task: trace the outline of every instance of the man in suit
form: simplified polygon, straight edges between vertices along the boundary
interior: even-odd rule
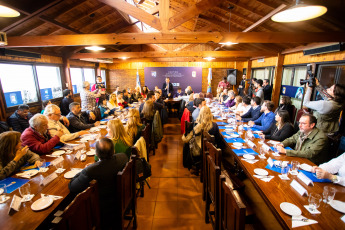
[[[168,76],[165,80],[165,83],[163,83],[163,88],[162,86],[163,93],[163,97],[168,98],[172,98],[173,92],[173,86],[171,82],[170,83],[170,79]]]
[[[99,125],[101,123],[98,121],[93,124],[88,124],[88,120],[90,119],[94,120],[95,116],[93,112],[87,111],[82,112],[81,109],[80,104],[77,102],[72,102],[69,107],[71,112],[66,116],[69,120],[70,124],[68,128],[71,133],[79,132],[79,131],[91,128]]]
[[[246,113],[241,116],[237,115],[236,118],[237,120],[241,120],[245,122],[252,121],[254,121],[258,119],[261,115],[261,108],[260,103],[261,105],[261,100],[259,97],[255,97],[251,99],[251,106],[252,106],[247,113]]]
[[[272,87],[269,83],[269,79],[265,79],[263,82],[263,88],[264,96],[264,100],[271,100],[272,91]]]
[[[95,179],[98,183],[99,191],[99,199],[101,222],[102,229],[111,229],[110,227],[116,217],[120,216],[120,214],[116,212],[116,206],[120,204],[116,204],[116,195],[117,191],[116,184],[116,177],[118,172],[122,171],[128,161],[126,154],[122,153],[118,153],[114,154],[115,151],[113,142],[107,138],[103,138],[96,142],[96,153],[97,157],[101,160],[85,168],[72,179],[69,184],[69,188],[72,193],[79,193],[83,191],[88,187],[90,182]]]

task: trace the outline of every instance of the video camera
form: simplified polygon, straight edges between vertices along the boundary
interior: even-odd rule
[[[300,81],[300,85],[306,85],[304,84],[309,83],[309,87],[315,87],[316,85],[315,75],[313,74],[312,69],[312,64],[308,64],[307,67],[307,73],[309,76],[309,78],[305,80],[301,79]]]

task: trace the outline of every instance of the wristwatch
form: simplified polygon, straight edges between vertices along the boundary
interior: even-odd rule
[[[335,183],[339,182],[338,177],[337,175],[333,175],[331,180],[332,180],[333,183]]]

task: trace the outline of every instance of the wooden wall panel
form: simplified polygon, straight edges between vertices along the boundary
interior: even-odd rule
[[[62,58],[60,57],[45,55],[41,55],[41,57],[40,59],[26,58],[15,57],[5,56],[0,56],[0,60],[9,61],[29,62],[38,63],[49,63],[58,64],[62,64]]]
[[[316,55],[309,55],[305,56],[304,57],[303,52],[301,52],[290,54],[286,54],[284,60],[284,65],[298,64],[305,63],[321,62],[336,61],[345,61],[345,51],[341,51],[343,52],[336,52],[324,54]]]
[[[270,57],[268,58],[264,58],[264,62],[258,62],[258,60],[252,60],[252,68],[266,67],[269,66],[275,66],[277,61],[277,57]]]
[[[71,59],[69,60],[70,62],[70,66],[85,67],[90,67],[95,68],[95,63],[83,61]]]

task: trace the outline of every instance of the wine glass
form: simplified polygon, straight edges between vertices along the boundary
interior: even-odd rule
[[[40,160],[41,164],[39,167],[38,165],[39,171],[43,171],[46,167],[46,160],[42,159],[41,158],[41,162]]]
[[[291,169],[290,174],[292,175],[296,175],[298,174],[298,170],[300,163],[297,161],[291,161]]]
[[[30,194],[31,190],[30,185],[31,184],[27,183],[23,185],[19,188],[19,192],[22,197],[24,202],[29,200],[30,198]]]
[[[265,139],[265,135],[263,134],[259,134],[260,141],[259,142],[260,144],[264,144]]]
[[[265,153],[266,153],[264,148],[262,147],[260,147],[260,153],[261,157],[265,157]]]
[[[329,204],[334,198],[336,191],[337,190],[333,187],[327,186],[325,186],[323,192],[323,201],[324,203],[328,203]]]
[[[59,162],[54,165],[56,169],[56,173],[61,173],[63,170],[63,161],[61,162]]]
[[[310,193],[309,196],[308,200],[309,204],[309,209],[314,212],[320,205],[320,203],[322,199],[321,195],[314,193]]]

